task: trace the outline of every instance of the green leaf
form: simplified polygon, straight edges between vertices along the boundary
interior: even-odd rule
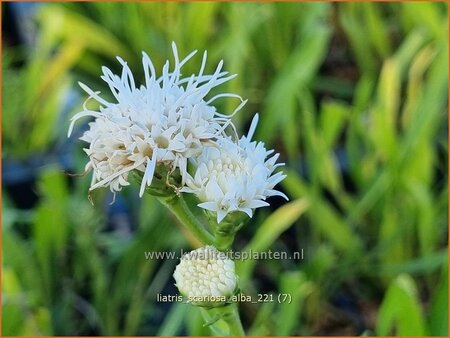
[[[435,336],[448,336],[448,278],[448,256],[445,257],[447,258],[444,262],[440,280],[438,286],[433,290],[435,290],[433,294],[428,317],[428,322],[430,330],[430,335]]]
[[[305,198],[301,198],[288,203],[275,211],[262,223],[248,245],[241,251],[246,252],[260,252],[269,249],[276,239],[286,230],[306,211],[309,205]],[[249,259],[237,262],[237,270],[240,277],[240,283],[241,287],[244,287],[250,276],[256,262],[252,259]]]
[[[419,27],[425,30],[430,34],[433,34],[437,38],[448,41],[448,37],[446,38],[448,32],[442,29],[442,25],[445,24],[445,20],[447,17],[448,8],[446,3],[417,2],[419,3],[402,3],[402,13],[410,22],[412,27]]]
[[[377,3],[371,3],[367,2],[360,5],[364,8],[363,9],[364,17],[366,24],[370,42],[380,57],[386,58],[390,54],[391,50],[390,35],[388,31],[388,26],[383,18],[382,11],[382,7]]]
[[[291,195],[297,198],[304,196],[309,196],[310,206],[306,215],[313,223],[313,228],[320,232],[340,250],[349,254],[356,254],[362,247],[361,239],[352,231],[350,222],[346,222],[326,200],[320,195],[314,196],[313,192],[299,176],[295,171],[286,171],[287,176],[285,180],[281,183]]]
[[[274,316],[273,316],[275,304],[274,302],[267,302],[262,304],[259,308],[251,327],[248,332],[248,336],[268,336],[272,335],[275,330],[273,320]]]
[[[404,274],[399,276],[392,282],[387,291],[380,307],[375,330],[377,335],[385,336],[394,334],[401,336],[424,336],[427,334],[423,315],[415,283],[409,275]]]
[[[125,59],[133,57],[129,51],[121,42],[104,27],[97,23],[88,19],[88,18],[71,11],[66,10],[64,7],[53,4],[49,6],[44,6],[40,12],[40,21],[48,23],[52,25],[51,30],[55,32],[64,39],[71,40],[79,43],[83,43],[88,49],[110,57],[114,57],[118,55]],[[76,36],[73,32],[77,32]]]
[[[356,233],[354,233],[351,227],[351,223],[345,221],[329,203],[322,199],[318,199],[311,202],[311,207],[308,216],[312,220],[315,227],[329,240],[334,244],[336,248],[348,254],[354,255],[361,250],[362,246],[361,240]]]
[[[370,129],[372,140],[378,154],[383,161],[390,161],[392,164],[396,155],[397,147],[396,126],[398,115],[398,111],[400,100],[400,81],[399,68],[397,64],[394,60],[390,59],[383,64],[378,87],[378,101],[376,105],[372,110],[370,115],[372,126]]]
[[[190,305],[176,302],[171,307],[169,312],[162,323],[158,331],[157,336],[173,336],[179,334],[183,324],[185,316],[189,309]]]
[[[279,299],[286,300],[280,304],[277,316],[277,324],[276,335],[289,336],[293,334],[299,334],[295,330],[300,318],[304,299],[311,293],[311,282],[308,282],[304,273],[297,271],[283,273],[280,279],[280,295],[287,295],[286,299],[283,297]]]
[[[353,3],[345,3],[338,7],[339,21],[346,34],[351,46],[351,52],[355,55],[358,67],[364,75],[373,75],[376,70],[376,61],[373,50],[368,45],[367,38],[368,34],[365,22],[363,22],[361,14],[359,10],[361,4]]]
[[[212,34],[214,30],[214,19],[218,13],[219,5],[217,2],[212,2],[198,3],[194,2],[185,10],[186,22],[185,28],[189,31],[185,32],[187,37],[189,35],[190,45],[199,47],[204,45],[207,40]]]
[[[327,101],[322,104],[320,118],[320,129],[323,136],[324,142],[327,149],[330,150],[332,146],[337,142],[337,138],[340,134],[349,115],[351,108],[347,105],[343,103],[335,101]]]
[[[398,263],[390,262],[385,262],[380,266],[375,266],[375,269],[373,269],[373,264],[369,270],[372,271],[372,274],[378,276],[395,276],[401,273],[407,273],[413,275],[418,275],[429,274],[437,270],[446,261],[447,257],[447,249],[434,252],[429,254],[425,256],[416,258]]]
[[[303,26],[301,43],[291,52],[280,73],[275,80],[269,91],[266,102],[267,108],[267,112],[261,115],[261,121],[256,137],[271,143],[277,130],[283,130],[284,143],[288,150],[290,156],[294,156],[297,148],[297,134],[298,128],[296,102],[298,94],[298,90],[309,86],[319,68],[321,63],[325,57],[331,35],[331,29],[323,20],[329,10],[329,6],[323,6],[315,15],[307,20]],[[312,23],[315,23],[314,29],[311,29]]]
[[[19,301],[22,293],[22,289],[16,275],[12,269],[7,267],[3,266],[2,271],[2,325],[2,335],[7,336],[21,335],[23,330],[23,322],[25,321],[26,315],[24,310]]]

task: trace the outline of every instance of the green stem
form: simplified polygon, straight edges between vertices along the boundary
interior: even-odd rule
[[[208,245],[212,245],[214,242],[214,238],[203,226],[193,214],[186,203],[182,196],[173,195],[171,196],[164,196],[158,197],[159,201],[164,205],[176,216],[178,220],[188,228],[194,235],[198,239],[204,244]]]
[[[235,238],[237,231],[241,229],[248,219],[247,215],[241,212],[235,212],[227,216],[227,218],[218,224],[215,220],[215,218],[210,217],[209,219],[211,226],[214,230],[215,244],[216,248],[222,251],[226,251],[231,248]]]
[[[215,232],[215,246],[218,250],[223,251],[227,251],[231,246],[234,241],[235,233],[230,233],[226,234],[219,232]]]
[[[237,305],[238,304],[234,303],[228,305],[224,308],[228,307],[227,311],[223,319],[228,325],[230,329],[230,334],[233,336],[245,336],[245,334],[240,318]]]
[[[220,335],[227,334],[231,336],[245,336],[245,334],[240,318],[236,302],[219,307],[211,308],[203,308],[202,313],[204,318],[211,330],[213,334]]]

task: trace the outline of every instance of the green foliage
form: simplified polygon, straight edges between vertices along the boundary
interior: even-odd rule
[[[430,310],[428,315],[429,331],[429,335],[444,336],[448,334],[448,260],[445,260],[442,271],[441,277],[436,291],[433,295]]]
[[[61,47],[56,53],[44,47],[35,51],[29,57],[16,60],[21,53],[7,49],[2,56],[2,86],[3,90],[2,111],[2,125],[3,155],[15,158],[24,158],[35,153],[43,152],[53,146],[57,138],[64,134],[57,128],[58,116],[68,96],[69,89],[72,85],[68,71],[81,56],[82,49],[78,44],[68,43]],[[27,64],[23,69],[12,66],[19,61],[23,61]],[[42,40],[46,40],[46,34],[50,28],[44,26]],[[46,41],[41,41],[44,46]]]
[[[407,275],[400,275],[392,282],[387,291],[384,300],[380,307],[377,321],[376,332],[380,336],[392,335],[391,327],[395,327],[395,334],[402,336],[422,336],[426,335],[424,319],[420,306],[416,288],[412,279]]]
[[[171,222],[161,212],[154,214],[151,219],[139,219],[140,227],[134,237],[127,237],[118,232],[104,233],[105,220],[87,200],[85,185],[77,185],[76,190],[69,195],[66,176],[58,168],[45,170],[39,181],[41,200],[33,213],[30,238],[25,238],[12,228],[3,230],[3,247],[4,257],[3,292],[8,294],[3,306],[11,311],[3,311],[4,319],[13,318],[3,329],[4,335],[38,334],[50,335],[54,332],[80,334],[89,330],[106,334],[121,332],[126,335],[137,332],[141,324],[142,313],[147,305],[155,301],[154,294],[161,291],[171,274],[176,261],[168,261],[157,269],[157,261],[145,260],[144,252],[164,249],[169,243],[172,249],[178,235]],[[122,324],[117,320],[124,308],[126,315]],[[70,318],[80,318],[78,323],[66,320]],[[29,322],[26,327],[20,326]]]
[[[284,231],[292,225],[308,207],[306,201],[302,199],[298,199],[287,204],[277,210],[272,214],[261,224],[249,243],[242,251],[250,253],[253,252],[263,252],[268,250],[279,236]],[[256,261],[252,259],[247,259],[238,262],[237,273],[240,277],[240,286],[245,288],[247,282],[251,275]]]
[[[102,64],[119,71],[116,54],[126,59],[138,80],[143,78],[141,50],[148,52],[158,70],[170,55],[170,41],[175,41],[182,56],[193,49],[208,50],[208,72],[223,58],[226,70],[240,74],[221,90],[239,93],[250,101],[236,117],[236,126],[243,131],[257,110],[261,115],[256,137],[281,152],[287,177],[281,185],[291,200],[270,215],[263,209],[237,234],[237,251],[304,250],[304,260],[236,262],[243,294],[291,294],[291,302],[241,303],[240,310],[248,335],[343,335],[338,323],[333,326],[333,317],[343,318],[352,335],[448,335],[448,268],[447,229],[448,183],[447,173],[448,37],[447,4],[434,2],[394,3],[240,3],[112,2],[44,4],[39,15],[38,48],[26,58],[25,68],[12,67],[21,53],[12,49],[3,54],[3,78],[2,137],[5,157],[24,157],[48,149],[65,128],[58,126],[58,114],[74,78],[107,95],[108,89],[99,77]],[[94,194],[95,208],[87,202],[87,178],[75,178],[72,189],[58,168],[47,168],[38,178],[39,203],[31,212],[16,209],[5,192],[3,200],[2,324],[4,335],[209,335],[198,311],[181,303],[157,304],[156,293],[174,293],[172,275],[176,260],[145,260],[144,251],[174,251],[198,244],[184,241],[183,228],[149,195],[138,201],[132,188],[122,194],[132,206],[134,230],[130,233],[108,230],[100,195]],[[373,313],[374,320],[364,317],[365,332],[351,324],[352,313]],[[238,103],[232,100],[221,100],[218,107],[221,112],[232,112]],[[200,54],[186,65],[185,75],[199,71]],[[77,166],[82,173],[85,160],[80,151],[76,153]],[[342,296],[357,308],[348,311],[338,300]]]

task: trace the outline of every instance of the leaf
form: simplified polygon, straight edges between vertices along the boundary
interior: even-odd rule
[[[293,196],[299,198],[303,196],[309,196],[310,206],[306,215],[313,223],[313,228],[319,231],[339,249],[349,254],[355,255],[362,247],[361,241],[357,235],[352,230],[350,226],[351,222],[345,222],[342,218],[330,204],[321,195],[313,196],[313,191],[303,181],[295,171],[286,171],[287,175],[286,179],[281,183],[286,190]]]
[[[390,35],[387,28],[388,26],[383,18],[382,13],[382,7],[377,3],[370,3],[366,2],[361,4],[363,11],[364,15],[364,19],[366,23],[369,36],[368,37],[375,50],[380,57],[386,58],[390,54],[391,50],[390,39]]]
[[[286,301],[281,303],[277,315],[277,324],[276,334],[282,336],[289,336],[293,334],[298,334],[295,330],[301,315],[302,308],[304,299],[311,293],[311,282],[308,282],[305,274],[299,271],[284,272],[280,279],[280,294],[288,295]]]
[[[351,224],[353,223],[345,222],[342,218],[330,204],[322,199],[318,199],[311,202],[311,207],[308,216],[312,220],[315,227],[329,240],[333,243],[336,248],[350,255],[354,255],[361,250],[362,244],[360,239],[357,234],[352,231]]]
[[[436,38],[448,41],[447,32],[441,28],[443,24],[448,25],[444,22],[447,17],[447,4],[443,4],[442,8],[439,3],[419,2],[417,3],[402,3],[402,13],[410,22],[412,27],[419,27],[426,30],[428,34],[433,34]]]
[[[10,268],[3,266],[2,269],[2,324],[2,335],[8,336],[21,335],[23,330],[23,323],[25,320],[25,314],[20,303],[21,292],[23,292],[17,277],[13,270]]]
[[[432,296],[432,298],[428,318],[428,322],[430,330],[430,335],[435,336],[448,336],[448,268],[448,257],[447,255],[444,263],[440,280]]]
[[[286,230],[306,211],[309,206],[309,204],[306,199],[302,198],[288,203],[275,211],[262,223],[248,245],[241,251],[246,252],[260,252],[269,249],[276,239]],[[250,276],[256,262],[252,259],[249,259],[237,262],[237,270],[240,277],[240,283],[241,287],[244,287]]]
[[[270,336],[274,331],[273,324],[273,315],[274,311],[275,303],[271,302],[262,303],[262,304],[259,308],[251,327],[248,331],[248,336]]]
[[[447,257],[447,249],[434,252],[422,257],[416,258],[398,263],[389,263],[385,262],[382,266],[375,266],[375,269],[371,268],[372,273],[378,276],[395,276],[401,273],[407,273],[412,275],[416,275],[429,274],[435,271],[446,261]]]
[[[376,335],[385,336],[394,334],[401,336],[422,336],[426,335],[426,330],[425,323],[418,296],[416,286],[413,280],[409,275],[404,274],[399,276],[392,282],[387,291],[380,307],[375,329]]]
[[[194,46],[203,46],[206,44],[207,40],[212,34],[214,30],[214,18],[218,15],[219,4],[216,2],[212,2],[198,3],[194,2],[185,10],[186,19],[186,23],[185,27],[188,31],[187,36],[189,36],[190,44]]]
[[[320,118],[320,129],[323,136],[324,142],[327,149],[330,150],[337,140],[337,138],[340,134],[349,115],[351,108],[345,104],[337,101],[327,101],[322,104]]]
[[[157,336],[172,336],[180,334],[184,321],[185,316],[189,309],[189,305],[183,304],[185,303],[181,303],[175,302],[171,307],[169,312],[166,316],[161,324],[157,334]]]
[[[361,14],[358,10],[361,4],[351,3],[346,3],[338,7],[339,21],[346,34],[351,46],[351,51],[355,55],[358,67],[364,75],[373,75],[376,70],[376,60],[372,48],[368,47],[368,43],[367,39],[368,33],[365,23],[363,23]]]
[[[383,161],[390,161],[392,164],[396,155],[397,147],[396,129],[396,124],[400,99],[400,82],[399,69],[397,64],[394,60],[390,59],[383,64],[378,87],[378,101],[376,105],[371,111],[370,117],[372,124],[370,129],[372,140],[378,154]]]
[[[307,88],[319,68],[321,63],[325,57],[331,35],[331,29],[328,25],[323,23],[323,17],[329,12],[329,7],[325,6],[306,22],[303,27],[301,43],[292,50],[280,73],[275,80],[269,91],[266,102],[267,112],[261,115],[261,120],[258,132],[256,138],[262,139],[268,142],[272,141],[276,131],[280,129],[284,131],[284,142],[291,156],[295,155],[298,125],[296,117],[298,116],[295,103],[299,89]],[[316,25],[314,29],[311,28],[313,21]]]
[[[48,245],[54,247],[55,253],[60,254],[64,251],[68,237],[69,229],[69,225],[67,211],[68,195],[67,178],[63,172],[56,167],[51,168],[47,168],[41,175],[38,185],[39,190],[43,197],[42,202],[37,208],[37,212],[35,228],[38,238],[44,241],[49,240]]]
[[[110,57],[120,56],[125,59],[132,58],[132,56],[128,49],[113,35],[104,27],[97,23],[88,19],[88,18],[71,11],[66,10],[64,7],[52,4],[51,6],[43,6],[39,14],[39,21],[48,23],[52,25],[51,30],[57,33],[62,38],[74,41],[83,41],[83,43],[88,49]]]

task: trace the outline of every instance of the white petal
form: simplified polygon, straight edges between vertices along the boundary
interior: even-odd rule
[[[206,202],[198,204],[198,206],[204,209],[211,211],[218,211],[219,209],[217,203],[213,202]]]
[[[217,212],[217,223],[220,223],[226,216],[227,214],[228,213],[222,210],[220,208]]]
[[[139,195],[139,197],[142,197],[146,186],[150,186],[152,181],[156,165],[156,159],[157,149],[153,149],[153,151],[152,158],[147,161],[147,165],[141,184]]]
[[[271,205],[270,204],[264,201],[260,200],[252,200],[246,204],[247,207],[252,208],[256,208],[263,207]]]

